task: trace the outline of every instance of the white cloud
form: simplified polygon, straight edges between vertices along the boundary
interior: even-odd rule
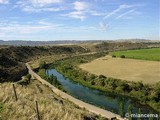
[[[0,0],[0,4],[8,4],[9,2],[9,0]]]
[[[89,10],[91,11],[87,11],[91,14],[89,15],[96,16],[105,16],[107,14],[103,12],[99,12],[94,10]]]
[[[62,16],[66,16],[71,18],[80,19],[82,21],[87,17],[83,14],[85,13],[81,11],[72,11],[74,12],[69,12],[71,13],[60,15]]]
[[[73,3],[74,7],[74,9],[78,11],[82,11],[88,9],[89,6],[88,5],[86,2],[81,2],[77,1]]]
[[[18,7],[22,9],[23,11],[28,12],[39,12],[50,11],[54,12],[58,11],[63,10],[63,8],[59,6],[59,2],[60,3],[63,1],[61,0],[21,0],[23,1],[18,1],[15,6],[16,7]]]
[[[100,22],[99,25],[101,29],[105,31],[109,28],[109,24],[102,22]]]
[[[44,21],[40,21],[36,23],[28,24],[29,23],[21,24],[20,23],[16,21],[12,22],[6,21],[5,22],[1,22],[0,25],[0,29],[1,35],[3,32],[3,36],[5,34],[30,34],[37,33],[43,31],[51,30],[52,29],[56,29],[58,27],[63,26],[59,24],[48,23]]]
[[[66,14],[62,14],[61,16],[65,16],[76,19],[80,19],[82,21],[86,18],[88,17],[86,15],[89,8],[89,4],[85,2],[75,1],[77,2],[72,3],[73,7],[73,10],[75,10]]]
[[[62,1],[60,0],[31,0],[29,1],[33,4],[32,5],[36,7],[36,6],[40,6],[40,7],[51,4],[60,3]]]
[[[39,8],[35,8],[31,6],[24,6],[26,7],[22,8],[23,11],[28,12],[44,12],[42,11],[46,12],[44,11],[56,12],[62,10],[61,8],[53,8],[49,7]]]
[[[49,29],[51,27],[47,26],[38,26],[26,25],[22,25],[14,24],[11,26],[2,27],[1,26],[0,31],[3,31],[3,33],[8,34],[12,33],[12,34],[16,33],[17,34],[27,34],[34,33]]]
[[[135,9],[133,9],[128,11],[124,13],[123,13],[116,17],[116,19],[118,19],[123,18],[123,17],[128,15],[132,13],[136,13]],[[127,16],[127,18],[128,18],[128,17]]]
[[[106,19],[112,16],[113,15],[114,15],[124,9],[130,8],[134,6],[128,5],[127,5],[123,4],[125,5],[120,5],[119,7],[108,14],[103,18]]]

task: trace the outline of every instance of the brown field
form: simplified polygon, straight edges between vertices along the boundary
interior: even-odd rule
[[[159,81],[160,81],[160,62],[152,61],[139,60],[118,58],[113,58],[110,56],[106,56],[101,58],[100,58],[93,61],[89,63],[83,64],[82,63],[79,67],[84,70],[94,74],[99,75],[101,74],[107,76],[107,77],[111,77],[120,79],[130,81],[141,81],[146,84],[154,84]]]

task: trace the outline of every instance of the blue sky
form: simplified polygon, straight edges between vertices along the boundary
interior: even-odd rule
[[[151,39],[158,40],[160,37],[160,26],[159,22],[160,10],[159,0],[0,0],[0,39],[5,40],[45,40],[43,41],[52,40],[103,40],[126,39],[136,38],[145,39]]]

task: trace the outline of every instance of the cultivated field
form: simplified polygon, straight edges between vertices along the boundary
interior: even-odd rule
[[[144,49],[134,50],[120,51],[116,52],[112,52],[111,55],[116,55],[114,56],[120,57],[121,55],[125,55],[126,58],[139,59],[145,60],[160,61],[160,48],[153,48],[151,49]]]
[[[160,62],[156,61],[151,61],[139,60],[123,58],[113,58],[110,56],[104,56],[106,57],[102,57],[91,62],[90,63],[82,64],[78,67],[82,68],[84,70],[94,74],[98,75],[102,74],[108,77],[118,78],[119,79],[131,81],[143,81],[143,83],[150,84],[154,84],[159,81],[160,81]]]

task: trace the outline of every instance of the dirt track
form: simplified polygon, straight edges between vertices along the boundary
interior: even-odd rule
[[[113,58],[110,56],[107,56],[100,58],[93,61],[89,63],[83,64],[78,67],[82,68],[84,70],[94,74],[98,75],[102,74],[108,77],[118,78],[123,80],[134,81],[142,81],[147,84],[154,84],[159,81],[160,81],[160,62],[152,61],[139,60],[118,58]]]

